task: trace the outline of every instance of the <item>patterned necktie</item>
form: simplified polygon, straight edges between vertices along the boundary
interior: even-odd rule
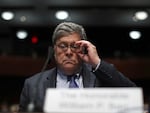
[[[70,81],[69,86],[69,88],[79,88],[79,87],[75,80],[76,80],[77,76],[76,75],[74,76],[69,76],[68,79]]]

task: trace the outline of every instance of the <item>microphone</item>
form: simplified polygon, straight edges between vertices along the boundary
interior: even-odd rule
[[[37,81],[33,90],[33,94],[34,96],[30,102],[27,107],[27,111],[30,112],[34,112],[37,110],[35,109],[39,109],[37,107],[36,98],[38,94],[39,83],[43,74],[43,73],[46,69],[48,64],[50,63],[53,56],[54,52],[53,48],[50,46],[48,48],[48,54],[45,62],[42,68],[39,76],[40,76]]]
[[[42,70],[41,71],[41,72],[45,71],[46,68],[49,63],[50,63],[53,56],[54,52],[53,48],[50,46],[48,48],[48,55],[44,65],[43,66]]]

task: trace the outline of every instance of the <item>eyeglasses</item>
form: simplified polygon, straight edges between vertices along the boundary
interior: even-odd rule
[[[61,44],[56,44],[58,48],[65,52],[66,50],[67,52],[68,48],[70,48],[72,52],[78,52],[82,49],[80,49],[80,46],[79,46],[74,43],[73,43],[69,45],[66,43],[59,43]]]

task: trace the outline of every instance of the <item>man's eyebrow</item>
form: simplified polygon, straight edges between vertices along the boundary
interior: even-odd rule
[[[71,44],[75,44],[77,42],[75,41],[71,42],[61,41],[57,43],[59,43]]]

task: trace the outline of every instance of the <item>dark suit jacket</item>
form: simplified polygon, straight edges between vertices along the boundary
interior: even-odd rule
[[[20,102],[20,106],[19,111],[25,112],[23,111],[28,111],[27,106],[28,106],[30,102],[34,101],[36,108],[34,109],[37,113],[37,111],[42,111],[44,100],[46,88],[56,88],[56,75],[57,71],[56,68],[54,68],[41,73],[39,73],[25,80],[24,86],[21,95]],[[84,88],[97,87],[132,87],[136,86],[135,84],[122,74],[119,71],[118,72],[114,66],[104,61],[102,61],[100,66],[97,71],[93,72],[90,71],[87,66],[84,66],[82,75],[83,77],[83,84]]]

